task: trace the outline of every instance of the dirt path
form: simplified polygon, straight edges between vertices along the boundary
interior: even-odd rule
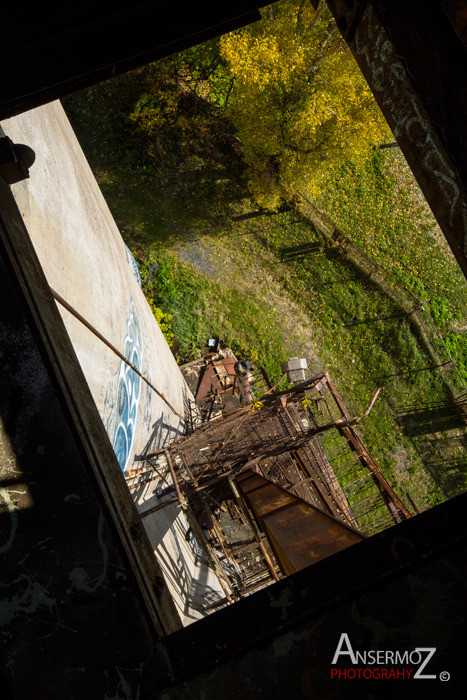
[[[249,260],[241,253],[236,253],[226,240],[192,236],[191,240],[181,242],[173,250],[178,258],[191,266],[199,273],[228,289],[236,289],[244,295],[266,302],[275,314],[277,328],[287,341],[287,346],[297,355],[307,358],[310,369],[317,372],[322,371],[324,367],[318,355],[317,344],[314,338],[316,334],[311,319],[283,288],[275,278],[268,272],[266,259],[256,262]]]

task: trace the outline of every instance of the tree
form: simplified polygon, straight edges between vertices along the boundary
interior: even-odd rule
[[[251,190],[261,205],[272,208],[278,205],[285,192],[301,187],[312,193],[329,166],[350,156],[358,158],[367,153],[370,147],[388,136],[388,128],[357,65],[340,35],[324,2],[316,12],[308,0],[286,0],[266,9],[260,22],[221,38],[221,52],[235,80],[227,111],[236,126],[249,168]]]
[[[169,155],[178,160],[194,155],[203,158],[216,158],[216,139],[225,129],[222,119],[222,111],[230,91],[231,79],[229,71],[220,55],[218,40],[214,40],[157,62],[139,71],[140,77],[141,91],[128,117],[147,138],[148,154],[157,160],[162,160]]]

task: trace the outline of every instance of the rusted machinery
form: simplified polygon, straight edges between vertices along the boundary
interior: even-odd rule
[[[190,526],[187,536],[194,536],[208,563],[215,572],[225,593],[224,603],[230,602],[359,541],[364,537],[410,517],[411,513],[379,470],[365,447],[357,428],[361,418],[350,413],[327,373],[323,372],[286,390],[278,390],[281,380],[274,387],[263,368],[254,369],[248,364],[238,362],[232,351],[208,354],[201,362],[191,364],[192,384],[200,414],[197,426],[193,422],[191,431],[165,449],[147,456],[149,466],[128,478],[130,488],[148,478],[158,478],[165,486],[166,500],[142,514],[142,518],[170,503],[177,503],[183,508]],[[378,391],[366,411],[367,415],[376,399]]]

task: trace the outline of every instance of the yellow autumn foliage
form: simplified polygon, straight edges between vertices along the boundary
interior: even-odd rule
[[[349,156],[356,158],[364,157],[372,145],[389,137],[388,128],[358,67],[337,30],[327,9],[315,11],[310,3],[301,3],[297,0],[286,0],[271,7],[261,22],[221,38],[221,53],[235,78],[235,85],[228,112],[236,126],[249,168],[251,189],[261,206],[272,208],[278,204],[284,189],[305,187],[309,193],[318,188],[321,179],[329,170],[329,166]]]
[[[163,334],[169,346],[172,347],[174,340],[174,335],[171,329],[171,325],[172,315],[164,312],[163,310],[156,306],[156,305],[152,299],[148,299],[148,303]]]

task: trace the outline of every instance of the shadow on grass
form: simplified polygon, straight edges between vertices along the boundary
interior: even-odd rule
[[[413,437],[435,433],[449,430],[462,428],[464,424],[456,406],[453,404],[436,405],[432,407],[428,406],[423,407],[402,413],[397,416],[397,421],[405,433],[409,437]]]
[[[323,247],[320,242],[312,242],[296,246],[283,247],[279,249],[279,255],[282,261],[286,262],[294,260],[298,260],[306,257],[312,253],[321,252]]]
[[[232,221],[242,221],[254,218],[261,217],[267,217],[274,216],[286,212],[291,211],[291,207],[288,205],[283,205],[274,210],[270,210],[260,209],[256,211],[250,212],[232,217]]]
[[[454,436],[432,437],[425,436],[414,439],[414,444],[423,461],[424,465],[434,482],[442,492],[446,498],[451,498],[464,492],[467,487],[467,436]]]
[[[467,486],[467,436],[458,433],[450,436],[447,431],[454,430],[458,431],[465,427],[457,408],[453,402],[428,406],[412,407],[400,412],[396,419],[406,435],[411,438],[412,442],[432,480],[443,494],[445,498],[451,498],[465,491]]]
[[[223,173],[223,177],[219,179],[219,171],[215,169],[186,172],[177,176],[176,181],[159,178],[156,172],[150,177],[137,172],[131,177],[124,175],[114,175],[111,183],[101,181],[100,185],[107,202],[124,238],[144,244],[157,243],[167,243],[171,239],[189,239],[195,230],[197,235],[209,235],[212,231],[213,225],[219,225],[229,218],[230,207],[245,196],[241,174]]]

